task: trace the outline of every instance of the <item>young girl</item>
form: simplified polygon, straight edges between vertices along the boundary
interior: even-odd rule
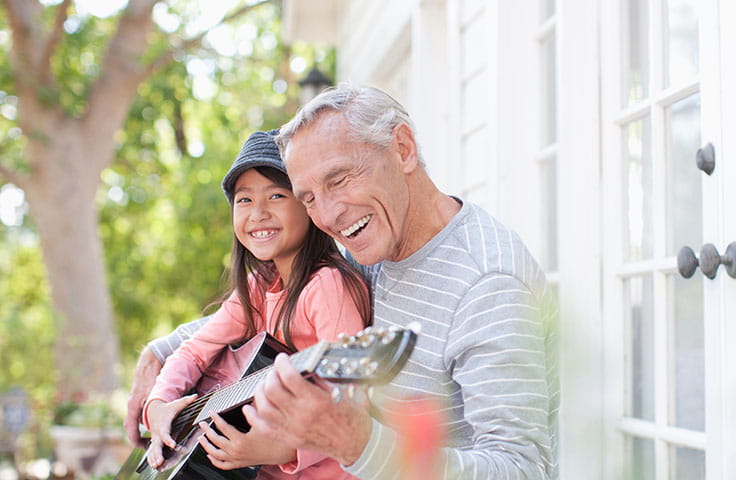
[[[274,140],[276,131],[255,133],[249,137],[222,183],[223,189],[232,207],[233,240],[230,294],[210,320],[168,358],[145,405],[143,419],[152,436],[147,458],[154,469],[163,463],[162,446],[174,448],[176,444],[170,435],[171,422],[179,411],[194,400],[195,396],[182,397],[205,375],[236,381],[240,371],[205,372],[228,345],[240,343],[263,331],[267,331],[296,351],[323,340],[334,341],[340,333],[353,334],[368,325],[370,318],[370,298],[364,280],[341,256],[333,240],[311,222],[302,204],[293,196],[285,168]],[[293,478],[296,473],[300,479],[339,479],[352,477],[343,471],[337,462],[307,451],[297,451],[270,441],[253,429],[246,435],[251,437],[248,459],[241,466],[262,464],[258,478]],[[224,369],[235,370],[231,363]]]

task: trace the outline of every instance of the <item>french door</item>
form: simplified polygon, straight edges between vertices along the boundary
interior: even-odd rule
[[[602,3],[601,80],[603,126],[604,244],[605,363],[606,387],[607,470],[614,478],[672,480],[736,478],[736,375],[730,373],[736,362],[736,279],[729,275],[728,259],[713,257],[715,251],[723,257],[730,242],[736,242],[736,158],[734,99],[736,93],[734,24],[736,9],[730,0],[623,0]]]

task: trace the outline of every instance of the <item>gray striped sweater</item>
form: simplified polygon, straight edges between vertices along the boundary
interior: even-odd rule
[[[368,267],[360,267],[370,282],[374,295],[374,325],[405,327],[412,322],[419,322],[422,330],[408,364],[392,382],[373,397],[382,422],[374,419],[372,436],[361,457],[345,470],[362,479],[401,479],[397,431],[386,425],[393,410],[412,411],[410,403],[422,398],[432,398],[442,418],[446,446],[433,455],[439,479],[557,479],[557,420],[559,401],[558,365],[556,344],[557,322],[556,304],[542,271],[518,236],[478,207],[466,202],[461,210],[443,230],[413,255],[399,262],[384,262]]]

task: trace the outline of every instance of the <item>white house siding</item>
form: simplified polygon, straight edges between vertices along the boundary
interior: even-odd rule
[[[457,71],[452,87],[458,92],[459,101],[451,106],[457,110],[458,125],[456,130],[459,158],[459,174],[458,183],[454,186],[461,196],[491,210],[495,203],[490,195],[490,186],[497,159],[491,152],[490,146],[495,132],[491,127],[491,122],[494,117],[491,110],[494,78],[490,73],[490,53],[491,47],[488,8],[487,2],[475,0],[466,0],[452,3],[447,8],[457,8],[456,23],[450,25],[452,35],[458,35],[457,44],[459,48],[452,53],[457,59],[455,67]]]

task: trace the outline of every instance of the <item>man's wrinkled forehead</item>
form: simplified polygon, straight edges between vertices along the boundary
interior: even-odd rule
[[[283,160],[288,170],[289,157],[291,159],[294,146],[302,146],[305,142],[309,142],[318,139],[329,139],[332,144],[351,142],[348,132],[347,122],[341,112],[330,110],[319,114],[313,121],[300,127],[293,135],[287,144],[283,156]]]

